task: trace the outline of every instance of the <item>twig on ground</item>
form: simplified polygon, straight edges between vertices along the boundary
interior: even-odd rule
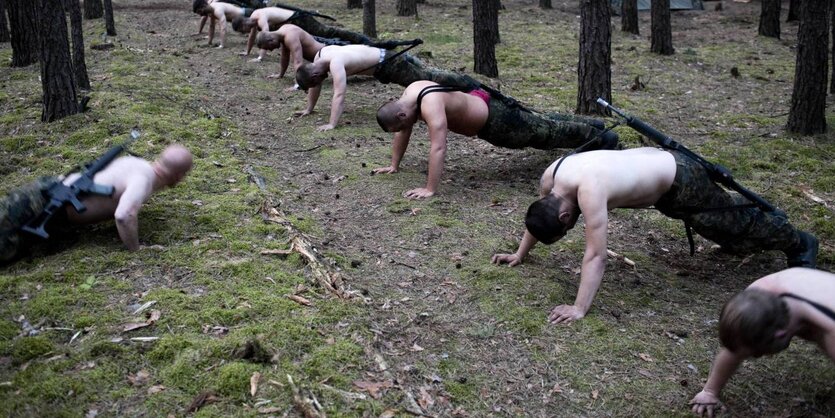
[[[636,263],[632,260],[611,250],[606,249],[608,250],[607,251],[608,256],[609,256],[624,262],[632,267],[636,267]]]

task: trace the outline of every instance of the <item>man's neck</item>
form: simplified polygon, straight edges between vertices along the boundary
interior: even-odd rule
[[[156,191],[161,189],[167,186],[165,179],[167,178],[165,171],[161,167],[158,162],[155,161],[152,165],[152,168],[154,173],[153,186],[153,190]]]

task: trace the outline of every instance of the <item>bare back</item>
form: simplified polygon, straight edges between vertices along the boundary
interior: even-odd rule
[[[484,100],[468,93],[457,91],[446,92],[442,91],[426,93],[421,100],[421,113],[420,118],[425,121],[431,121],[436,120],[434,116],[442,110],[445,116],[447,128],[453,132],[467,136],[476,136],[486,122],[489,112],[489,108]],[[404,101],[416,103],[421,92],[425,89],[440,84],[430,81],[419,81],[411,84],[404,93]]]
[[[553,171],[559,160],[551,164],[542,176],[540,184],[543,192],[547,193],[553,190],[562,195],[579,195],[585,190],[603,191],[607,199],[607,209],[622,208],[647,207],[656,203],[661,196],[669,190],[675,177],[676,165],[674,157],[668,152],[655,148],[646,147],[619,151],[599,150],[570,155],[560,166],[556,178],[558,184],[554,184]]]
[[[290,10],[277,7],[267,7],[258,9],[253,12],[250,17],[260,23],[263,18],[268,24],[275,25],[281,24],[287,21],[295,12]]]
[[[278,34],[282,36],[285,44],[294,58],[297,57],[299,51],[304,60],[313,61],[319,51],[326,46],[319,42],[311,35],[302,29],[295,25],[289,24],[284,24],[277,30]],[[294,66],[298,67],[302,62],[296,63],[296,60],[294,59]]]
[[[790,268],[762,278],[752,283],[749,287],[763,290],[775,294],[791,294],[829,309],[831,312],[835,312],[835,274],[813,269],[803,268]],[[835,343],[835,319],[830,317],[825,313],[807,303],[802,302],[808,315],[804,315],[804,319],[813,325],[811,332],[804,334],[797,334],[802,338],[813,340],[824,346],[825,351],[828,337],[830,345]],[[835,347],[830,347],[831,352],[835,352]]]
[[[346,45],[342,46],[330,45],[321,49],[314,62],[325,60],[329,66],[335,65],[339,65],[344,67],[346,75],[373,75],[376,68],[376,64],[380,63],[381,55],[386,52],[379,48],[362,45]],[[333,68],[330,69],[333,73]]]
[[[243,10],[239,7],[235,5],[227,3],[219,2],[213,2],[212,5],[216,17],[219,17],[220,13],[224,15],[226,20],[230,22],[236,18],[243,15]]]
[[[81,200],[88,209],[83,213],[78,213],[71,207],[67,208],[68,219],[73,223],[92,223],[113,218],[114,214],[125,191],[129,189],[133,199],[143,203],[153,190],[155,175],[152,165],[143,159],[130,156],[118,158],[94,176],[94,183],[102,185],[109,185],[114,187],[114,192],[111,197],[97,196],[88,196]],[[69,185],[81,175],[74,173],[65,178],[63,183]]]

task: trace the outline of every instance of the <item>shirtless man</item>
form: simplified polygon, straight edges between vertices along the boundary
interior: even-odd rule
[[[283,24],[295,14],[295,11],[277,7],[266,7],[254,11],[249,17],[240,16],[232,20],[232,27],[235,31],[249,35],[245,52],[241,55],[249,56],[259,31],[264,33],[277,28]],[[266,54],[266,50],[262,48],[259,52],[259,56],[251,60],[253,62],[261,61]]]
[[[202,16],[211,19],[208,40],[208,44],[212,45],[214,37],[216,23],[220,24],[220,42],[217,48],[223,48],[226,35],[226,23],[238,17],[245,17],[251,15],[255,9],[246,8],[242,8],[232,4],[216,1],[209,2],[208,0],[194,0],[193,5],[193,12]],[[201,32],[202,30],[202,21],[201,23]]]
[[[443,171],[448,131],[467,136],[477,136],[497,146],[512,148],[532,147],[542,149],[565,148],[575,148],[589,141],[603,127],[603,123],[592,119],[562,115],[547,116],[507,106],[502,100],[491,98],[491,94],[478,88],[467,92],[451,89],[429,81],[417,81],[407,87],[399,100],[386,103],[377,112],[378,123],[385,132],[395,132],[390,166],[375,169],[373,173],[396,173],[409,142],[414,124],[421,119],[428,125],[431,148],[429,160],[428,179],[425,187],[406,191],[404,196],[408,198],[425,198],[433,196],[437,192]],[[617,143],[617,135],[613,132],[606,132],[601,141],[608,148],[613,148]]]
[[[113,186],[114,191],[111,197],[103,196],[87,195],[80,199],[88,210],[78,214],[72,206],[66,206],[66,221],[73,224],[87,224],[115,218],[118,235],[129,250],[134,251],[140,248],[138,233],[138,213],[142,205],[153,192],[178,184],[192,167],[192,155],[187,149],[179,145],[171,145],[165,149],[157,160],[152,163],[140,158],[128,156],[118,158],[106,167],[94,175],[93,181],[97,184]],[[53,183],[59,181],[69,185],[81,175],[75,172],[64,179],[56,178],[44,178],[37,182],[12,191],[4,198],[0,200],[0,261],[7,261],[13,259],[18,249],[20,228],[38,215],[49,201],[42,193]]]
[[[775,354],[787,348],[794,336],[813,342],[835,363],[835,275],[817,270],[801,268],[792,268],[761,278],[726,303],[720,316],[719,333],[723,347],[715,358],[705,388],[691,400],[692,412],[700,416],[705,415],[712,418],[719,405],[720,392],[744,359]]]
[[[268,78],[279,78],[283,77],[291,59],[295,70],[297,70],[304,64],[305,60],[312,61],[316,55],[325,45],[319,42],[312,36],[297,26],[290,24],[284,24],[276,31],[271,32],[267,31],[263,31],[258,34],[256,38],[256,45],[263,50],[272,50],[281,47],[280,66],[280,71],[276,74],[269,75]]]
[[[705,211],[697,210],[727,208],[742,202],[739,195],[729,193],[711,181],[703,166],[678,152],[651,148],[639,148],[620,151],[593,151],[570,155],[553,163],[547,168],[540,181],[540,199],[529,207],[525,220],[526,230],[515,254],[495,254],[491,262],[518,265],[538,241],[550,244],[562,238],[575,224],[581,212],[584,216],[586,242],[578,293],[573,305],[560,305],[552,309],[548,318],[551,323],[569,323],[585,316],[602,281],[607,257],[607,235],[608,211],[614,208],[636,208],[653,206],[667,216],[683,220],[701,235],[734,252],[750,252],[758,250],[781,250],[786,254],[789,266],[815,267],[818,241],[813,235],[795,229],[784,216],[750,207]]]
[[[377,64],[382,63],[385,58],[386,50],[379,48],[362,45],[347,45],[343,46],[334,45],[321,48],[315,57],[312,63],[305,64],[296,70],[296,82],[303,90],[307,90],[307,106],[304,111],[296,112],[296,116],[304,116],[312,113],[320,95],[322,83],[330,72],[333,79],[333,93],[329,123],[318,127],[317,130],[324,131],[335,128],[343,112],[345,95],[347,88],[347,77],[353,75],[374,75]]]

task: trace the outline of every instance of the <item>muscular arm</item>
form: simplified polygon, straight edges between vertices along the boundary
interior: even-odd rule
[[[208,44],[211,45],[213,41],[215,32],[216,19],[212,16],[208,16],[206,17],[210,19],[209,31],[208,40]]]
[[[223,48],[225,44],[226,30],[227,30],[226,26],[227,20],[224,11],[220,9],[215,9],[214,13],[218,23],[220,27],[220,43],[218,48]]]
[[[140,208],[151,192],[151,185],[143,183],[132,183],[128,185],[119,200],[114,216],[119,236],[122,241],[129,250],[134,251],[139,249],[138,228],[138,215]]]
[[[284,76],[289,65],[290,59],[290,55],[294,53],[290,49],[287,45],[286,41],[281,43],[280,64],[279,72],[277,77],[280,78]],[[298,69],[297,68],[301,66],[301,62],[297,67],[294,61],[294,68]],[[298,55],[301,55],[300,51]]]
[[[347,76],[343,62],[339,59],[334,59],[330,64],[330,70],[333,80],[333,93],[329,123],[318,128],[320,130],[327,130],[335,128],[343,112],[345,95],[347,88]]]
[[[700,415],[706,414],[711,418],[719,401],[719,395],[727,382],[745,358],[726,349],[723,347],[715,359],[710,371],[707,382],[703,390],[694,397],[690,402],[693,413]]]
[[[309,88],[307,96],[307,108],[299,115],[307,115],[312,113],[319,98],[321,90],[321,85]]]
[[[199,23],[198,31],[198,35],[202,34],[203,29],[208,18],[208,16],[202,16]]]
[[[246,48],[245,55],[249,55],[254,44],[257,32],[257,28],[253,27],[250,31],[247,42],[247,46]],[[261,58],[260,54],[258,58]]]
[[[425,187],[408,191],[405,196],[409,198],[424,198],[433,196],[437,191],[443,172],[446,149],[448,130],[445,107],[444,102],[440,99],[440,95],[434,95],[437,97],[432,97],[424,101],[424,106],[422,110],[422,115],[429,129],[430,145],[430,151],[427,183]]]
[[[265,16],[261,16],[258,21],[258,26],[261,31],[268,32],[269,30],[269,19]],[[266,49],[259,49],[259,53],[258,60],[263,60],[267,52]],[[251,42],[254,42],[256,35],[257,30],[254,27],[250,36]],[[249,54],[249,50],[248,48],[247,54]],[[251,50],[251,43],[249,47]]]
[[[561,305],[554,308],[549,316],[550,323],[567,323],[584,317],[590,308],[597,291],[602,281],[607,255],[607,244],[608,200],[605,187],[591,180],[590,182],[580,187],[578,191],[578,203],[585,219],[586,244],[581,273],[579,289],[573,306]]]
[[[373,174],[386,173],[396,173],[399,169],[399,165],[406,150],[411,136],[413,126],[409,126],[395,133],[392,146],[391,166],[378,168],[373,170]]]

